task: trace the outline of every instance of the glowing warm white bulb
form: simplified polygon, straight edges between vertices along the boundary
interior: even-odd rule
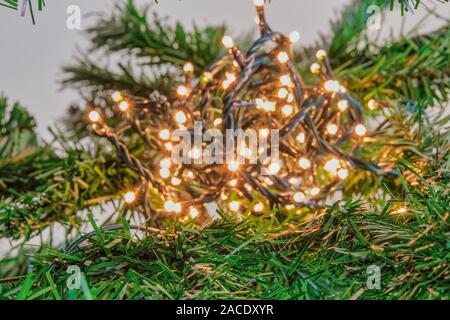
[[[300,158],[298,163],[301,168],[307,170],[305,169],[309,169],[311,166],[311,161],[308,159],[304,157],[303,157],[301,158]]]
[[[164,129],[159,132],[159,137],[163,140],[169,140],[171,135],[171,133],[168,129]]]
[[[408,210],[406,207],[402,207],[400,208],[395,212],[398,214],[405,214],[409,211]]]
[[[280,171],[281,167],[280,163],[278,162],[272,162],[268,167],[268,172],[273,175],[277,174]]]
[[[127,111],[129,107],[129,103],[126,101],[121,101],[118,106],[120,110],[120,111],[125,112]]]
[[[229,186],[236,187],[237,186],[238,180],[236,179],[232,179],[229,184],[231,185]]]
[[[325,90],[331,92],[337,92],[341,91],[341,86],[337,80],[329,80],[325,82],[324,87]]]
[[[366,131],[366,127],[362,124],[357,124],[359,125],[355,126],[355,130],[354,128],[355,133],[359,136],[363,136],[365,135],[367,130]]]
[[[327,126],[327,130],[328,134],[333,135],[334,135],[338,132],[338,128],[336,124],[328,124]]]
[[[118,102],[122,100],[123,98],[122,94],[119,92],[117,91],[115,92],[111,95],[112,99],[114,102]]]
[[[125,192],[124,199],[127,204],[131,204],[132,203],[136,200],[136,196],[135,192],[131,191],[128,191],[126,194]]]
[[[339,169],[337,173],[338,177],[342,180],[344,180],[348,177],[349,173],[347,169],[342,169],[344,168],[340,169]]]
[[[189,152],[189,156],[193,159],[199,159],[202,155],[202,154],[201,150],[196,147],[193,147]]]
[[[164,203],[164,209],[169,212],[171,212],[180,213],[182,208],[181,209],[181,204],[173,202],[172,200],[169,200]]]
[[[196,218],[199,214],[199,210],[193,207],[192,206],[189,210],[189,213],[192,219],[193,217],[193,219]]]
[[[317,63],[313,63],[310,68],[310,70],[313,74],[317,74],[320,73],[321,68],[319,64]]]
[[[374,99],[370,99],[367,104],[367,105],[370,110],[374,110],[375,109],[377,104],[375,100]]]
[[[292,105],[286,105],[284,106],[283,106],[281,110],[284,116],[288,117],[289,116],[293,113],[294,109]]]
[[[171,159],[169,158],[165,158],[160,161],[160,167],[163,168],[170,168],[172,164]]]
[[[283,99],[287,97],[289,93],[289,91],[285,88],[280,88],[277,92],[277,94],[278,98]]]
[[[214,120],[213,125],[216,126],[216,127],[221,125],[223,121],[222,120],[221,118],[218,118]]]
[[[324,169],[330,173],[330,174],[335,175],[337,174],[337,171],[340,167],[340,161],[337,159],[331,159],[325,163]]]
[[[298,186],[300,185],[301,181],[301,179],[299,178],[290,178],[289,181],[290,184],[297,187]]]
[[[99,121],[101,117],[99,113],[100,112],[98,112],[94,110],[88,113],[90,114],[88,116],[90,121],[94,123],[95,123]]]
[[[348,101],[346,100],[340,100],[338,103],[338,107],[340,111],[345,111],[348,107]]]
[[[285,63],[289,61],[289,57],[287,53],[284,51],[282,51],[278,53],[277,58],[279,62],[284,64]]]
[[[264,6],[265,0],[254,0],[254,5],[258,7]]]
[[[188,74],[192,74],[194,70],[194,65],[192,63],[188,62],[184,64],[183,69],[184,73]]]
[[[178,111],[177,113],[176,111],[175,117],[175,121],[180,125],[181,125],[187,122],[187,118],[186,114],[182,111]]]
[[[239,211],[240,205],[241,204],[237,201],[233,201],[229,203],[229,208],[230,210],[235,212]]]
[[[297,141],[302,144],[305,143],[305,135],[304,133],[300,133],[296,138]]]
[[[276,107],[276,106],[275,102],[270,101],[261,99],[256,99],[255,102],[256,102],[256,106],[258,109],[262,109],[269,112],[274,111],[275,111]]]
[[[264,209],[264,204],[261,202],[257,202],[254,207],[253,210],[254,212],[258,212],[258,213],[263,211]]]
[[[290,75],[286,74],[281,76],[280,77],[280,83],[284,86],[291,87],[293,85]]]
[[[315,196],[319,195],[320,191],[320,188],[316,187],[312,187],[314,188],[309,189],[309,194],[313,196]]]
[[[327,54],[325,50],[319,50],[318,52],[317,50],[316,57],[316,58],[322,61],[326,58]]]
[[[259,131],[260,136],[266,138],[264,137],[268,137],[270,133],[269,129],[265,128],[261,129]]]
[[[166,150],[171,151],[172,151],[173,147],[173,144],[170,142],[165,143],[164,145],[166,149]]]
[[[171,180],[171,184],[175,186],[177,186],[181,184],[181,180],[180,179],[176,177],[172,177]]]
[[[265,177],[264,180],[265,183],[269,186],[273,185],[273,181],[268,177]]]
[[[229,36],[225,36],[222,38],[222,42],[224,46],[228,49],[230,49],[234,46],[234,42],[232,38]]]
[[[236,80],[236,76],[232,73],[228,73],[227,71],[226,75],[226,79],[223,81],[222,85],[224,89],[230,88],[228,87]]]
[[[168,176],[169,178],[171,174],[169,169],[167,168],[161,168],[159,172],[160,176],[164,179],[168,178]]]
[[[300,203],[305,201],[305,197],[306,198],[304,193],[302,192],[298,192],[294,194],[293,198],[295,202]]]
[[[189,95],[190,91],[190,89],[184,85],[179,85],[177,89],[177,93],[179,97],[185,97]]]
[[[195,177],[194,176],[193,172],[189,170],[190,171],[186,171],[186,176],[191,179]]]
[[[298,31],[292,31],[289,35],[289,39],[291,43],[295,43],[300,39],[300,35]]]
[[[233,172],[237,171],[239,168],[239,163],[236,161],[231,161],[228,165],[228,169]]]

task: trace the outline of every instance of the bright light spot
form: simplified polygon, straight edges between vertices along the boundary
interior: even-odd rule
[[[229,184],[231,185],[229,186],[236,187],[237,186],[238,180],[236,179],[232,179]]]
[[[225,36],[222,38],[222,42],[224,46],[228,49],[230,49],[234,46],[234,42],[232,38],[229,36]]]
[[[95,111],[91,111],[88,116],[90,121],[94,123],[98,122],[100,119],[101,118],[99,112],[98,112],[94,110]]]
[[[289,91],[285,88],[280,88],[277,93],[278,98],[283,99],[287,97],[289,93]]]
[[[237,171],[239,168],[239,163],[236,161],[231,161],[228,165],[228,169],[233,172]]]
[[[298,192],[294,194],[293,198],[295,202],[300,203],[305,201],[305,197],[306,198],[304,193],[302,192]]]
[[[367,131],[365,126],[361,124],[358,124],[355,128],[355,133],[359,136],[363,136],[366,134],[366,130]]]
[[[346,100],[340,100],[338,103],[338,107],[340,111],[345,111],[348,107],[348,101]]]
[[[126,193],[125,192],[124,199],[127,204],[131,204],[132,203],[136,200],[136,196],[135,192],[131,191],[130,191]]]
[[[255,102],[256,102],[256,106],[258,109],[262,109],[269,112],[274,111],[275,111],[276,107],[276,105],[274,102],[266,100],[260,99],[256,99]]]
[[[223,81],[222,85],[224,89],[230,88],[228,87],[236,80],[236,76],[232,73],[228,73],[227,71],[226,75],[226,79]]]
[[[254,207],[253,210],[254,212],[258,212],[258,213],[263,211],[264,210],[264,206],[262,202],[257,202]]]
[[[264,137],[264,138],[269,136],[269,129],[265,128],[261,129],[259,131],[260,136]]]
[[[184,73],[188,74],[192,74],[194,70],[194,65],[192,63],[188,62],[184,64],[183,69]]]
[[[311,167],[311,163],[310,160],[304,157],[302,157],[301,159],[300,157],[298,164],[299,162],[299,166],[303,169],[305,169],[305,170],[310,168]]]
[[[330,135],[334,135],[338,132],[338,128],[337,125],[333,124],[328,124],[327,127],[327,131]]]
[[[282,51],[278,53],[277,58],[280,63],[285,63],[289,61],[289,57],[287,53],[284,51]]]
[[[164,145],[166,149],[166,150],[171,151],[172,151],[173,147],[173,144],[170,142],[165,143]]]
[[[236,212],[238,211],[240,207],[240,203],[237,201],[233,201],[229,203],[229,209],[232,211]]]
[[[286,74],[281,76],[280,77],[280,83],[284,86],[290,87],[293,86],[293,85],[290,75]]]
[[[263,6],[264,6],[265,0],[254,0],[254,5],[258,7]]]
[[[317,63],[313,63],[310,67],[310,71],[314,74],[319,74],[321,69],[320,65]]]
[[[170,168],[172,163],[170,158],[165,158],[160,161],[160,167],[163,168]]]
[[[168,178],[171,174],[169,169],[167,168],[161,168],[159,172],[160,176],[164,179]]]
[[[297,141],[302,144],[305,143],[305,135],[304,133],[300,133],[296,138]]]
[[[408,210],[406,207],[402,207],[400,208],[395,212],[398,214],[405,214],[409,211]]]
[[[222,119],[220,118],[218,118],[214,120],[213,125],[216,126],[216,127],[221,125],[222,123]]]
[[[181,204],[177,203],[175,203],[171,200],[169,200],[164,203],[164,209],[169,212],[171,212],[180,213],[182,208],[181,209]]]
[[[289,39],[291,43],[296,43],[300,39],[300,35],[298,31],[292,31],[289,35]]]
[[[316,57],[316,58],[322,61],[326,58],[327,54],[325,50],[319,50],[318,52],[317,50]]]
[[[119,92],[118,91],[114,92],[111,96],[111,97],[114,102],[118,102],[122,100],[123,98],[122,94]]]
[[[181,180],[180,179],[176,177],[172,177],[171,182],[172,185],[177,186],[181,184]]]
[[[341,86],[337,80],[327,80],[324,85],[324,89],[329,92],[338,92],[340,91],[342,87]]]
[[[349,173],[347,169],[342,169],[344,168],[340,169],[339,169],[337,173],[339,178],[342,180],[344,180],[348,177]]]
[[[189,152],[189,156],[193,159],[199,159],[202,155],[202,154],[201,150],[196,147],[193,147]]]
[[[376,109],[377,103],[374,99],[370,99],[372,100],[369,100],[367,105],[370,110],[372,110]]]
[[[319,195],[320,191],[320,188],[316,187],[312,187],[314,188],[309,189],[309,194],[313,196],[315,196]]]
[[[330,173],[330,174],[335,175],[337,174],[337,171],[340,167],[340,161],[337,159],[331,159],[325,163],[324,169]]]
[[[120,111],[125,112],[127,111],[129,107],[129,103],[127,101],[124,101],[120,102],[118,106],[120,110]]]
[[[273,162],[268,166],[268,170],[270,174],[274,175],[278,173],[280,171],[281,167],[280,163],[278,162]]]
[[[293,113],[294,109],[292,105],[286,105],[284,106],[283,106],[281,110],[284,116],[288,117],[289,116]]]
[[[171,133],[168,129],[164,129],[159,132],[159,137],[164,140],[169,140],[171,135]]]
[[[189,213],[192,219],[193,217],[193,219],[196,218],[199,214],[199,213],[198,209],[197,209],[193,207],[192,206],[189,210]]]
[[[190,91],[190,89],[184,85],[179,85],[177,89],[177,93],[179,97],[185,97],[189,95]]]
[[[176,111],[175,117],[175,121],[180,125],[181,125],[187,122],[187,118],[186,114],[182,111],[178,111],[177,113]]]

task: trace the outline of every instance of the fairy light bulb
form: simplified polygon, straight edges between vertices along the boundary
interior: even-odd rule
[[[268,170],[269,174],[275,175],[276,174],[280,171],[281,167],[280,163],[278,160],[277,162],[273,162],[268,166]]]
[[[188,96],[190,92],[190,89],[188,88],[184,85],[179,85],[177,89],[177,93],[179,97],[183,98]]]
[[[234,46],[234,42],[232,38],[229,36],[224,36],[222,39],[222,44],[226,47],[224,48],[230,49]]]
[[[94,123],[98,122],[101,118],[100,113],[94,110],[92,111],[90,111],[88,115],[89,120]]]
[[[294,109],[293,106],[288,104],[288,105],[283,106],[281,110],[284,116],[288,117],[289,116],[292,114]]]
[[[225,77],[227,78],[223,81],[222,85],[224,89],[228,89],[232,83],[236,80],[236,76],[232,73],[229,73],[227,72]]]
[[[335,135],[338,131],[338,128],[336,124],[328,124],[327,127],[327,133],[331,135]]]
[[[312,187],[314,188],[309,189],[309,194],[312,196],[316,196],[320,194],[320,188],[316,187]]]
[[[264,208],[264,204],[261,202],[257,202],[254,207],[253,210],[253,211],[258,213],[263,212]]]
[[[115,91],[111,96],[111,97],[114,102],[118,102],[122,100],[123,98],[122,94],[118,91]]]
[[[231,211],[235,212],[239,211],[240,205],[241,204],[237,201],[231,201],[228,206]]]
[[[283,64],[288,62],[289,61],[289,57],[287,53],[284,51],[282,51],[278,53],[277,58],[279,62]]]
[[[260,136],[266,138],[264,137],[268,137],[270,132],[269,129],[265,128],[261,129],[259,131]]]
[[[201,150],[196,147],[193,147],[189,152],[189,156],[193,159],[199,159],[202,155],[202,154]]]
[[[186,170],[186,176],[191,179],[195,178],[194,177],[194,175],[192,171],[188,170],[187,172]]]
[[[298,192],[294,194],[293,198],[295,202],[300,203],[305,201],[305,197],[306,198],[304,193],[302,192]]]
[[[173,186],[177,186],[181,184],[181,180],[180,179],[176,177],[172,177],[171,179],[171,183]]]
[[[194,219],[199,215],[199,212],[200,214],[199,210],[193,207],[192,206],[189,210],[189,214],[193,220]]]
[[[265,2],[265,0],[254,0],[254,4],[256,7],[260,7],[264,6]]]
[[[298,31],[292,31],[289,35],[289,39],[291,43],[292,44],[293,44],[299,41],[300,37],[300,35]]]
[[[126,101],[121,101],[118,106],[120,111],[125,112],[129,109],[129,103]]]
[[[355,132],[358,136],[362,136],[366,135],[367,129],[366,131],[366,127],[362,124],[357,124],[359,125],[356,125],[354,130]]]
[[[186,114],[182,111],[177,111],[179,112],[176,112],[175,116],[175,120],[179,125],[183,125],[184,124],[187,122],[187,118]]]
[[[272,112],[275,111],[276,107],[276,106],[275,102],[270,101],[261,99],[257,99],[255,100],[257,109],[261,109],[268,112]]]
[[[367,104],[368,108],[371,110],[375,110],[377,105],[376,101],[374,99],[370,99]]]
[[[168,151],[172,151],[173,149],[173,144],[170,142],[168,142],[164,144],[165,149]]]
[[[159,137],[163,140],[169,140],[171,135],[170,130],[166,129],[164,129],[159,132]]]
[[[172,200],[169,200],[164,203],[164,209],[169,212],[171,212],[180,213],[182,208],[181,209],[181,204],[173,202]]]
[[[346,100],[340,100],[338,103],[338,107],[340,111],[345,111],[348,107],[348,101]]]
[[[340,161],[337,159],[331,159],[325,163],[324,169],[328,172],[333,175],[336,175],[337,173],[337,171],[340,167]]]
[[[338,177],[342,180],[344,180],[348,177],[349,173],[347,169],[342,168],[337,171],[337,173]]]
[[[277,92],[277,94],[278,98],[283,99],[287,97],[289,93],[289,91],[285,88],[280,88]]]
[[[329,92],[333,92],[335,93],[341,91],[341,86],[337,80],[327,80],[324,85],[324,89]]]
[[[395,212],[398,214],[405,214],[409,211],[408,210],[406,207],[402,207],[400,208]]]
[[[161,177],[161,178],[165,179],[169,178],[171,174],[169,169],[167,168],[161,168],[159,172],[159,173]]]
[[[325,60],[325,59],[327,56],[327,54],[325,50],[318,50],[316,54],[316,58],[321,61]]]
[[[321,70],[321,69],[320,65],[317,63],[313,63],[310,67],[310,71],[314,74],[319,74]]]
[[[188,62],[184,64],[183,68],[183,72],[186,74],[192,74],[194,71],[194,65],[190,62]]]
[[[290,75],[286,74],[281,76],[280,77],[280,83],[284,86],[290,87],[293,86],[293,85]]]
[[[304,133],[300,133],[296,138],[297,141],[302,144],[305,143],[305,138],[306,138]]]
[[[300,178],[293,178],[295,177],[291,178],[288,180],[290,184],[296,187],[298,187],[299,186],[301,182]]]
[[[228,169],[233,172],[237,171],[239,168],[239,163],[236,161],[231,161],[228,165]]]
[[[236,179],[232,179],[229,184],[231,185],[229,186],[236,187],[237,186],[238,180]]]
[[[160,161],[160,167],[163,168],[170,168],[172,164],[172,162],[170,158],[165,158]]]
[[[124,200],[127,204],[131,204],[136,200],[136,196],[135,192],[131,191],[127,191],[129,192],[126,192],[124,196]]]
[[[216,126],[216,127],[221,125],[223,121],[221,118],[218,118],[214,120],[213,125]]]
[[[301,168],[305,170],[310,168],[311,166],[311,161],[308,159],[304,157],[300,158],[298,163]]]

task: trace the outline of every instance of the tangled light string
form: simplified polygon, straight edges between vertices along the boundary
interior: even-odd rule
[[[238,212],[245,209],[259,215],[267,208],[292,209],[318,205],[319,201],[337,189],[339,182],[346,179],[351,168],[361,168],[383,175],[383,169],[353,156],[366,135],[366,128],[363,123],[363,108],[334,77],[326,52],[322,49],[316,53],[317,62],[311,65],[310,71],[320,79],[320,86],[307,87],[292,63],[290,46],[299,39],[299,34],[294,31],[287,37],[271,30],[265,19],[263,0],[255,0],[260,36],[244,56],[228,35],[221,40],[233,58],[224,57],[208,68],[199,78],[194,78],[194,66],[189,61],[183,66],[184,82],[177,87],[177,99],[171,102],[156,91],[145,98],[132,96],[122,92],[113,92],[112,97],[124,122],[115,130],[107,124],[105,117],[97,110],[90,109],[88,116],[93,131],[99,136],[107,138],[115,147],[120,157],[141,176],[143,184],[125,193],[124,198],[128,204],[137,203],[143,212],[150,217],[182,216],[195,218],[205,210],[204,205],[208,203],[225,204],[231,212]],[[272,133],[271,129],[279,129],[280,141],[279,145],[280,159],[276,162],[252,164],[231,163],[221,164],[174,164],[170,156],[174,146],[171,134],[177,129],[183,128],[190,131],[194,140],[194,121],[201,121],[205,131],[210,128],[233,129],[258,129],[259,135],[266,137]],[[127,146],[128,131],[138,135],[145,144],[146,150],[138,157],[132,154]],[[194,148],[189,153],[193,160],[202,157],[202,151]],[[238,153],[246,150],[246,146],[238,146]],[[270,174],[261,175],[262,168]]]

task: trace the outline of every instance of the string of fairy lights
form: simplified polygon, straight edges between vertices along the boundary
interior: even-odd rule
[[[148,98],[132,96],[124,92],[115,92],[110,96],[116,107],[114,111],[122,120],[114,128],[108,124],[106,115],[98,109],[90,109],[87,116],[94,133],[109,140],[115,148],[118,154],[141,178],[141,183],[132,190],[125,191],[124,198],[126,203],[137,207],[150,217],[198,217],[205,209],[206,204],[215,203],[231,212],[250,212],[260,214],[275,206],[281,210],[294,210],[307,206],[316,206],[326,196],[338,189],[340,182],[346,179],[353,168],[361,168],[383,175],[383,171],[377,166],[359,159],[354,155],[367,136],[367,131],[363,119],[363,108],[335,78],[326,51],[318,50],[315,61],[309,69],[320,81],[319,85],[307,86],[293,64],[291,46],[301,38],[297,30],[286,36],[271,29],[267,23],[264,12],[264,0],[255,0],[260,36],[245,54],[238,47],[230,36],[224,36],[222,42],[229,55],[218,60],[198,77],[194,76],[194,65],[187,61],[183,68],[183,79],[176,89],[176,96],[171,100],[155,91]],[[194,135],[193,125],[195,121],[201,121],[204,130],[214,128],[224,131],[228,129],[256,129],[261,137],[269,137],[273,129],[279,129],[279,147],[280,157],[275,161],[269,157],[265,163],[242,163],[235,161],[211,164],[198,163],[186,164],[175,164],[170,155],[176,144],[173,134],[176,129],[185,129]],[[146,148],[137,155],[131,152],[128,145],[136,135],[141,140]],[[194,160],[203,157],[202,150],[193,146],[188,155]],[[252,150],[245,144],[235,150],[245,157]],[[376,108],[376,102],[371,99],[368,108]],[[260,174],[264,168],[266,174]]]

